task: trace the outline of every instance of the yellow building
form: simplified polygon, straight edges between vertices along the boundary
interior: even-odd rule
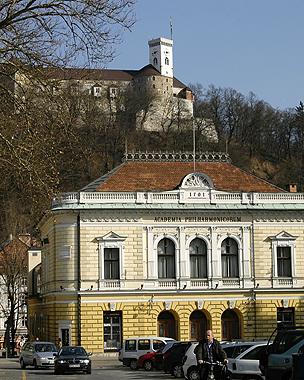
[[[212,328],[220,340],[240,338],[248,339],[267,338],[279,322],[302,324],[303,317],[304,252],[304,193],[287,192],[232,165],[228,156],[220,153],[197,154],[195,163],[191,154],[128,154],[122,164],[79,191],[63,194],[53,201],[51,209],[40,222],[42,243],[41,283],[29,296],[29,329],[33,335],[41,335],[42,339],[55,340],[59,335],[65,343],[82,344],[91,352],[116,351],[126,337],[142,335],[168,336],[182,340],[197,339],[203,336],[207,328]]]

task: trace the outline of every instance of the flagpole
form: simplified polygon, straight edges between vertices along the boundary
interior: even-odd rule
[[[195,125],[194,120],[192,120],[193,126],[193,171],[195,174],[196,168],[196,163],[195,159],[196,153],[196,147],[195,130]]]

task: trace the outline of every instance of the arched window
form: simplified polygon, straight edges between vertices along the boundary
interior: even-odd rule
[[[191,278],[206,278],[207,276],[207,248],[206,244],[202,239],[196,238],[190,243],[189,251],[190,253],[190,274]]]
[[[175,278],[175,246],[172,240],[171,240],[167,238],[163,238],[158,244],[157,250],[158,258],[158,277],[161,278],[168,278],[172,279]]]
[[[174,315],[169,311],[162,311],[158,316],[158,336],[165,337],[174,338],[172,339],[177,339],[177,330],[176,321]]]
[[[228,309],[222,314],[221,320],[222,324],[222,340],[230,340],[239,339],[241,338],[240,331],[240,323],[239,318],[237,314],[234,310]]]
[[[157,58],[155,56],[153,59],[153,65],[156,66],[157,66],[158,62]]]
[[[169,61],[168,57],[165,57],[165,64],[168,65],[169,65]]]
[[[230,238],[226,238],[222,243],[221,250],[222,275],[222,277],[231,278],[239,277],[238,252],[238,247],[237,243],[234,239]]]

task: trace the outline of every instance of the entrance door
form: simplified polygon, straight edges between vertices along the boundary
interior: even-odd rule
[[[58,323],[58,329],[59,333],[58,337],[61,339],[62,345],[63,346],[67,346],[71,345],[71,321],[67,320],[59,320]]]

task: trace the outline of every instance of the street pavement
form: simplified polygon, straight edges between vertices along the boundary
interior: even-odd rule
[[[53,369],[40,369],[36,370],[32,367],[28,367],[24,370],[21,369],[19,363],[18,358],[12,358],[8,359],[4,358],[0,358],[0,380],[70,380],[138,380],[166,380],[173,379],[172,376],[156,371],[146,372],[142,370],[134,371],[127,367],[125,367],[115,358],[110,357],[106,358],[98,355],[92,357],[92,373],[91,375],[79,373],[80,374],[74,374],[54,375]]]

